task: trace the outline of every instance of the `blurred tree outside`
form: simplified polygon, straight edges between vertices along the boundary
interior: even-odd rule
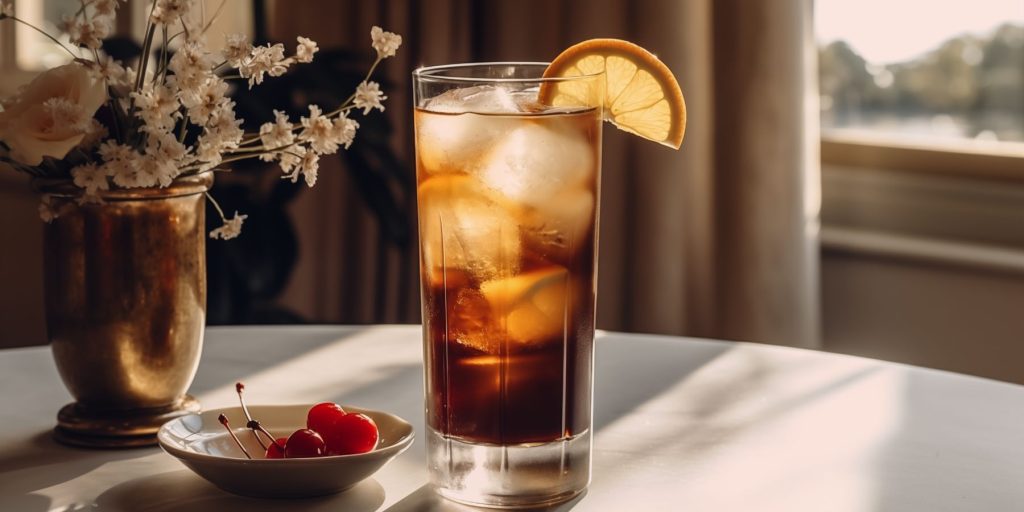
[[[1004,24],[987,36],[962,35],[948,40],[935,49],[913,60],[881,66],[869,63],[844,41],[835,41],[819,49],[819,67],[822,129],[858,129],[912,136],[949,137],[1007,141],[1024,141],[1024,25]]]

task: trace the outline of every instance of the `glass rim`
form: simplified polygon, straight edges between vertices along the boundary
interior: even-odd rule
[[[546,62],[516,61],[496,61],[494,62],[471,62],[426,66],[422,66],[413,70],[412,75],[417,81],[436,82],[473,83],[526,83],[549,82],[562,82],[595,78],[604,74],[603,70],[599,72],[572,76],[552,77],[520,78],[511,77],[506,78],[452,76],[437,75],[433,73],[457,69],[461,69],[492,66],[548,67],[550,63]]]

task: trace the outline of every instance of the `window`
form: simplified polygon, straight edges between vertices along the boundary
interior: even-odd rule
[[[960,2],[935,2],[931,0],[816,0],[815,19],[819,45],[821,127],[826,140],[831,138],[929,144],[992,149],[1000,154],[1008,147],[992,141],[1024,142],[1024,0],[976,0]]]

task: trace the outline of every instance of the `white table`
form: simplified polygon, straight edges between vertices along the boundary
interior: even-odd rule
[[[557,510],[591,511],[1024,511],[1024,387],[949,373],[797,349],[668,337],[600,333],[596,367],[594,480],[586,496]],[[300,501],[251,500],[227,495],[198,478],[157,448],[109,452],[72,449],[53,444],[49,436],[57,409],[69,400],[46,348],[0,350],[0,510],[13,512],[60,511],[154,511],[291,510],[400,511],[467,510],[436,498],[426,486],[423,439],[369,480],[340,496]],[[386,326],[363,328],[317,326],[209,328],[202,364],[192,391],[208,408],[235,405],[233,382],[244,379],[252,403],[291,403],[330,400],[392,411],[413,422],[418,433],[423,433],[420,327]]]

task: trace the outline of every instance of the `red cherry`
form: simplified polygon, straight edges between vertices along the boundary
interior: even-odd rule
[[[331,425],[339,419],[347,414],[339,404],[327,402],[314,405],[308,412],[307,419],[307,428],[322,434],[330,429]]]
[[[323,456],[325,445],[324,439],[318,433],[308,429],[298,429],[287,440],[285,447],[285,458],[302,458]]]
[[[361,413],[354,413],[343,416],[336,421],[322,434],[327,446],[326,455],[342,455],[364,453],[373,450],[377,443],[379,435],[377,426],[371,418]]]
[[[274,459],[285,458],[284,450],[279,447],[285,447],[287,443],[288,439],[283,437],[276,439],[276,443],[271,443],[268,447],[266,451],[265,458],[270,459]]]

